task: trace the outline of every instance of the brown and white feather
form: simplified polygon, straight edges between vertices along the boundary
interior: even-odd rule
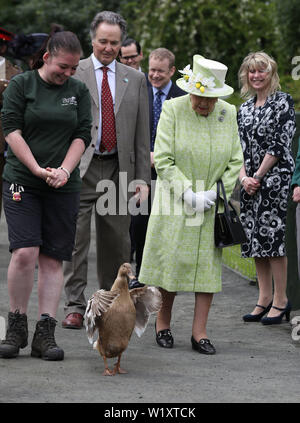
[[[102,315],[107,312],[113,303],[115,299],[119,296],[119,292],[115,291],[108,291],[101,289],[96,291],[89,300],[86,309],[84,317],[85,323],[88,339],[91,344],[93,343],[93,339],[94,333],[97,328],[96,322],[96,318],[101,318]]]
[[[160,291],[157,288],[145,286],[146,287],[131,289],[130,294],[131,298],[135,306],[136,310],[136,322],[134,330],[139,337],[143,334],[146,328],[149,321],[150,315],[159,311],[161,307],[162,303],[162,299]]]

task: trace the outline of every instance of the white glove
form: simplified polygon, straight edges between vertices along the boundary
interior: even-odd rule
[[[190,187],[189,189],[188,189],[184,192],[183,196],[183,200],[194,210],[198,212],[202,212],[208,210],[215,204],[214,201],[216,198],[216,194],[213,190],[207,191],[202,191],[194,193]]]
[[[205,196],[210,200],[213,202],[215,202],[215,201],[217,197],[217,196],[216,192],[212,190],[207,190],[209,191],[204,191]]]

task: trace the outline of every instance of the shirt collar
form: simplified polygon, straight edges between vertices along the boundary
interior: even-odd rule
[[[108,67],[111,71],[115,73],[116,63],[116,61],[114,60],[108,65],[103,65],[95,56],[93,52],[91,56],[94,67],[94,71],[95,70],[99,69],[104,66]]]
[[[170,80],[167,85],[162,88],[159,89],[155,87],[153,87],[152,86],[153,92],[154,97],[158,91],[162,91],[165,96],[167,97],[168,94],[172,85],[172,81]]]

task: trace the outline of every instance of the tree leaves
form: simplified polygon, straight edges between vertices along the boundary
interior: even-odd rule
[[[238,89],[237,73],[243,59],[250,51],[264,50],[275,58],[279,65],[280,74],[291,74],[292,68],[291,60],[293,56],[300,55],[299,39],[300,1],[296,0],[285,2],[281,0],[177,0],[137,0],[90,0],[86,2],[79,0],[15,0],[11,1],[0,0],[2,27],[15,33],[20,31],[26,34],[33,32],[49,32],[51,23],[55,22],[76,33],[81,41],[85,57],[91,53],[91,43],[89,35],[89,27],[94,15],[102,10],[110,10],[121,13],[128,23],[128,35],[138,40],[142,46],[145,59],[141,64],[147,72],[149,52],[157,47],[166,47],[176,54],[176,66],[179,70],[190,63],[194,54],[201,54],[209,58],[221,61],[228,66],[227,83]],[[176,72],[174,79],[179,76]]]

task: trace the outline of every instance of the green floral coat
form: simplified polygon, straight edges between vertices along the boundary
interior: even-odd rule
[[[157,130],[154,154],[155,166],[158,176],[152,210],[150,216],[139,279],[142,283],[162,287],[168,291],[217,292],[221,290],[221,250],[214,247],[214,219],[215,207],[203,213],[195,213],[185,205],[182,199],[183,192],[190,186],[194,191],[209,190],[216,190],[216,181],[222,177],[227,196],[230,196],[237,180],[243,159],[238,133],[235,107],[219,99],[212,113],[207,117],[200,116],[192,110],[189,95],[172,99],[164,102]]]

